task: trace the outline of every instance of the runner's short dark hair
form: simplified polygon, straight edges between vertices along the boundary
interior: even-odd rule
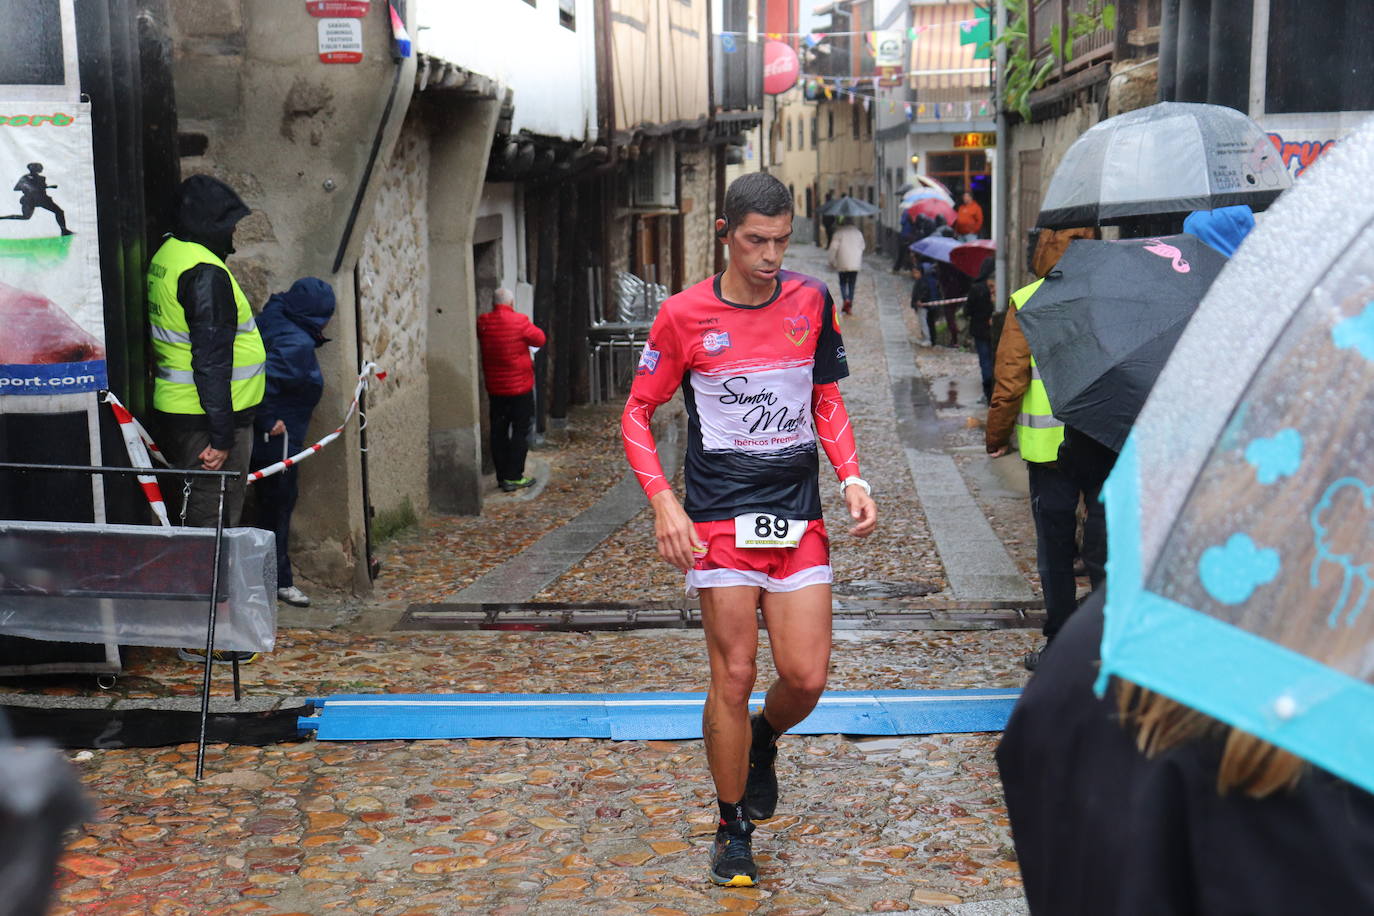
[[[785,213],[791,215],[794,211],[792,197],[786,186],[774,176],[761,172],[752,172],[738,177],[729,185],[725,197],[723,217],[727,224],[719,234],[723,237],[736,227],[752,212],[765,216],[776,216]]]

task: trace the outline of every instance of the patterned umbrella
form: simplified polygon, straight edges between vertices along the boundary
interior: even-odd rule
[[[943,199],[937,198],[923,198],[906,208],[905,212],[910,219],[914,221],[919,215],[924,215],[933,220],[939,217],[944,218],[946,224],[952,226],[957,216],[953,207]]]
[[[1058,228],[1119,222],[1130,217],[1214,209],[1242,203],[1257,211],[1268,207],[1292,182],[1274,146],[1262,128],[1242,113],[1224,106],[1166,102],[1118,115],[1093,126],[1072,144],[1054,174],[1037,219],[1037,227]]]
[[[1105,490],[1111,554],[1099,690],[1116,674],[1296,754],[1374,792],[1374,463],[1374,274],[1374,122],[1368,122],[1312,167],[1292,193],[1280,200],[1219,276],[1182,335],[1137,421]],[[1312,213],[1324,214],[1321,233],[1310,232]]]

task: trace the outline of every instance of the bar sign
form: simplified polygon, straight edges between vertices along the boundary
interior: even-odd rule
[[[362,26],[358,19],[348,18],[321,18],[318,25],[318,48],[321,61],[328,64],[358,63],[363,60]]]

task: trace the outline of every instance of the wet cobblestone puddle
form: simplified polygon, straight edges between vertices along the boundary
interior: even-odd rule
[[[330,743],[303,741],[262,747],[211,746],[204,783],[193,782],[194,746],[70,753],[99,809],[98,818],[73,836],[60,866],[56,914],[272,914],[672,914],[1021,913],[1020,884],[993,758],[996,734],[869,739],[827,736],[786,738],[778,767],[784,793],[778,816],[760,825],[755,841],[763,882],[755,889],[716,889],[704,877],[714,801],[700,741],[492,740]],[[618,404],[579,409],[564,440],[537,454],[550,467],[550,484],[533,500],[492,499],[481,518],[434,519],[387,547],[375,597],[328,628],[284,628],[274,653],[243,671],[249,697],[298,698],[342,693],[569,692],[706,689],[706,663],[699,630],[559,633],[393,631],[349,622],[398,616],[410,604],[441,601],[595,502],[624,472],[616,428]],[[839,533],[848,525],[830,478],[821,486],[839,580],[941,595],[946,578],[916,498],[898,439],[873,295],[905,295],[898,278],[876,276],[873,261],[844,328],[854,375],[842,385],[882,515],[881,532],[862,545]],[[837,632],[831,683],[834,689],[1020,687],[1026,678],[1019,659],[1039,638],[1031,629]],[[532,599],[540,601],[682,602],[681,575],[655,560],[651,523],[644,512]],[[115,698],[190,697],[198,690],[199,673],[166,650],[129,651],[126,672],[108,694],[85,682],[7,683],[4,690]],[[1033,568],[1033,544],[1006,494],[982,493],[972,470],[969,483],[1022,569]],[[972,353],[921,351],[917,362],[927,372],[967,373]],[[978,429],[954,416],[951,451],[979,443]],[[802,248],[791,266],[819,273],[822,257]],[[940,414],[976,414],[951,394]],[[763,651],[760,682],[772,671]]]

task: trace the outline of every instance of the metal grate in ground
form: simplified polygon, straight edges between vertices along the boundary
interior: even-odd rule
[[[700,609],[693,604],[665,602],[641,603],[593,602],[529,602],[496,604],[432,603],[410,605],[392,630],[400,631],[449,630],[492,630],[573,632],[700,628]],[[934,598],[905,598],[878,600],[836,600],[834,608],[834,630],[982,630],[1041,627],[1044,620],[1041,602],[962,601]]]

